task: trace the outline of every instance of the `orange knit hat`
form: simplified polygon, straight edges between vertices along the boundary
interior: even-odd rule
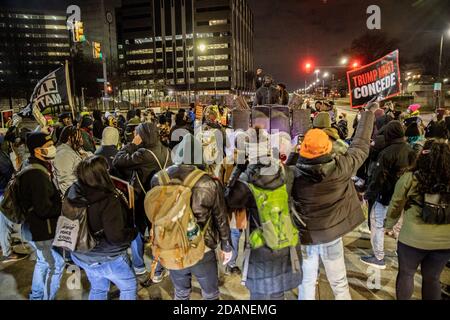
[[[307,159],[312,159],[320,157],[327,154],[331,153],[332,149],[332,143],[327,134],[323,130],[319,129],[310,129],[307,133],[301,145],[300,156]]]

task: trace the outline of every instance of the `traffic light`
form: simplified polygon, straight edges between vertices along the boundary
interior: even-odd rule
[[[313,62],[308,60],[309,61],[304,62],[303,69],[306,73],[310,73],[314,70],[314,66]]]
[[[112,86],[110,82],[108,82],[107,85],[107,92],[108,94],[112,94],[113,90]]]
[[[83,22],[79,21],[76,21],[74,27],[74,42],[82,42],[86,41],[85,34],[84,36],[84,31]]]
[[[351,66],[354,70],[355,69],[359,67],[360,67],[360,65],[359,61],[355,60],[353,62],[352,60]]]
[[[93,58],[96,59],[102,59],[101,44],[98,42],[92,42],[93,52]]]

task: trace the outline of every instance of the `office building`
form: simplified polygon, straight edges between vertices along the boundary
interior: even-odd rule
[[[119,67],[121,71],[123,92],[130,100],[141,101],[147,96],[158,90],[166,93],[174,92],[186,95],[190,92],[192,97],[195,93],[201,95],[207,95],[250,92],[253,88],[253,72],[254,68],[253,51],[253,16],[246,0],[128,0],[123,2],[118,14],[118,35]]]

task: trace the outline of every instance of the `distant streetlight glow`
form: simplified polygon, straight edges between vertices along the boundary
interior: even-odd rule
[[[446,78],[442,81],[445,83],[447,83],[449,80],[449,78]]]
[[[412,72],[407,72],[407,76],[411,76]]]
[[[348,64],[348,58],[345,57],[341,59],[340,63],[341,65],[345,65]]]
[[[329,72],[326,72],[323,74],[323,78],[328,78],[329,76]]]
[[[207,48],[205,44],[200,44],[198,47],[199,51],[204,52],[205,52]]]
[[[317,69],[313,72],[317,75],[321,72],[319,71],[321,70]]]

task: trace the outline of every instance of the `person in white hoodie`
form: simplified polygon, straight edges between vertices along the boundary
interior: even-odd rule
[[[75,170],[76,166],[85,158],[91,155],[83,149],[83,139],[80,130],[74,126],[70,126],[64,128],[60,136],[58,143],[56,155],[54,162],[55,175],[60,192],[64,195],[70,186],[76,181]]]

